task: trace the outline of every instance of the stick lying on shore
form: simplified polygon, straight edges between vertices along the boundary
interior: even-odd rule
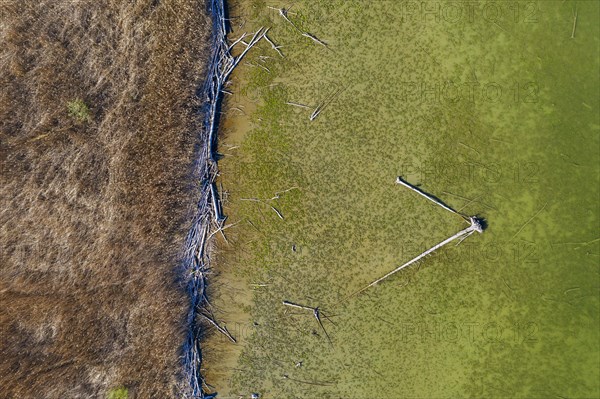
[[[460,239],[459,243],[475,232],[482,233],[484,229],[484,221],[474,216],[467,217],[457,212],[439,200],[405,181],[399,176],[395,182],[404,186],[421,195],[445,209],[466,219],[470,224],[469,226],[450,237],[427,250],[411,260],[398,267],[351,295],[352,296],[356,295],[375,285],[401,270],[409,266],[430,254],[436,250],[455,240]]]

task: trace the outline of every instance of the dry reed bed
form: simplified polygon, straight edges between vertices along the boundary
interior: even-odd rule
[[[177,280],[181,255],[199,196],[194,162],[202,145],[196,135],[202,123],[197,116],[199,105],[195,91],[202,83],[210,26],[204,3],[195,0],[65,1],[7,1],[0,3],[0,170],[0,265],[0,383],[4,397],[103,397],[117,385],[128,388],[131,397],[176,397],[182,388],[181,344],[185,340],[187,301],[185,283]],[[67,115],[67,103],[79,98],[90,106],[90,120],[81,122]]]

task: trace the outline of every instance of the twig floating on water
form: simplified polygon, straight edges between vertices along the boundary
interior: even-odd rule
[[[265,32],[264,39],[271,45],[272,49],[273,49],[283,58],[285,58],[282,52],[279,50],[281,46],[277,46],[267,35]]]
[[[280,9],[271,6],[267,6],[268,8],[273,9],[278,11],[280,16],[281,16],[295,28],[295,29],[299,31],[299,30],[296,26],[288,17],[288,13],[292,6],[291,6],[287,8],[278,8]]]
[[[489,209],[491,209],[497,211],[497,208],[494,207],[490,205],[483,203],[477,200],[481,197],[479,197],[472,199],[462,196],[450,192],[444,191],[442,191],[443,194],[448,195],[468,201],[469,204],[475,202],[479,203],[480,204]],[[458,212],[460,213],[460,209]]]
[[[310,39],[319,44],[327,48],[328,46],[326,43],[319,39],[315,36],[307,32],[303,32],[302,35],[302,36],[310,38]]]
[[[278,216],[280,219],[284,220],[284,218],[281,212],[271,205],[266,202],[256,198],[242,198],[239,200],[244,201],[249,201],[256,202],[268,205]],[[277,199],[276,198],[276,197],[273,198],[269,200]]]
[[[283,303],[282,304],[286,306],[293,307],[301,309],[314,311],[315,308],[307,306],[301,305],[285,300],[281,302]]]
[[[286,193],[295,189],[299,189],[300,188],[295,186],[290,188],[289,188],[285,190],[281,191],[275,193],[275,196],[270,199],[271,200],[279,199],[280,198],[280,194],[282,194]]]
[[[481,195],[478,196],[470,200],[464,205],[460,208],[459,208],[457,212],[460,212],[465,208],[471,204],[475,202],[481,198]]]
[[[282,378],[288,380],[305,384],[320,386],[331,386],[336,384],[335,382],[323,381],[325,382],[315,381],[311,381],[301,380],[289,377],[287,374],[282,375]]]
[[[240,42],[244,41],[242,40],[249,34],[246,32],[244,32],[238,39],[233,42],[232,43],[228,48],[228,51],[230,51],[234,46]],[[243,43],[246,45],[247,47],[247,43]]]
[[[218,229],[211,233],[208,237],[208,239],[212,238],[214,235],[227,229],[231,227],[233,227],[240,223],[239,220],[238,222],[229,224],[227,225],[218,227]]]
[[[577,5],[575,5],[574,17],[572,30],[571,39],[573,39],[575,38],[575,34],[577,23],[578,14]]]
[[[530,219],[525,222],[517,232],[513,235],[509,241],[512,241],[528,224],[544,210],[548,203],[546,202],[542,207],[542,208],[537,211]]]
[[[309,119],[312,121],[317,118],[320,113],[344,90],[344,88],[340,88],[325,99],[325,101],[321,104],[317,106],[311,115]]]
[[[292,102],[286,102],[286,105],[290,105],[294,106],[308,109],[312,109],[313,108],[306,105],[298,103]]]
[[[480,154],[476,149],[461,142],[458,142],[458,144],[473,151],[479,155],[480,155]]]
[[[464,218],[464,216],[448,206],[438,199],[433,196],[426,193],[425,192],[402,179],[399,175],[396,180],[396,183],[404,186],[433,202],[438,205],[452,213],[456,214]]]
[[[329,47],[325,42],[319,39],[314,35],[308,32],[300,30],[288,17],[288,13],[291,8],[291,6],[287,8],[276,8],[271,6],[267,6],[268,8],[273,9],[278,11],[280,16],[281,16],[297,30],[303,36],[309,38],[315,42],[327,48]]]
[[[280,219],[284,220],[284,218],[280,211],[279,211],[274,207],[270,205],[271,209],[277,214]]]

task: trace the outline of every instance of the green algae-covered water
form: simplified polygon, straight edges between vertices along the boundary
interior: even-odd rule
[[[264,25],[271,27],[267,36],[283,51],[283,59],[265,41],[251,52],[234,75],[221,134],[221,177],[229,226],[219,252],[213,304],[240,342],[233,348],[219,335],[208,340],[205,366],[222,398],[259,392],[262,398],[592,398],[600,396],[599,307],[600,286],[599,171],[599,4],[593,1],[487,2],[340,1],[296,1],[287,14],[295,28],[274,10],[287,4],[258,1],[229,1],[233,38]],[[356,296],[352,293],[463,228],[466,222],[394,182],[399,175],[468,215],[477,215],[488,220],[488,230],[442,250]],[[321,309],[324,331],[309,311],[282,306],[284,300]],[[306,31],[327,44],[327,48],[300,34]],[[321,113],[311,121],[313,109],[324,103]]]

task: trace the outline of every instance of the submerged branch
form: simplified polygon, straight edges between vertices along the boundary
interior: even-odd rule
[[[297,308],[305,310],[309,310],[313,312],[313,315],[326,336],[330,344],[332,344],[332,341],[323,324],[321,318],[322,313],[320,311],[319,307],[314,307],[314,308],[307,306],[301,305],[285,300],[281,303],[286,306]],[[323,316],[327,318],[328,317],[323,314]]]
[[[212,325],[221,333],[227,337],[231,342],[236,343],[237,343],[237,341],[229,332],[226,327],[227,326],[220,326],[214,319],[214,318],[205,314],[201,314],[204,318],[207,321]]]

